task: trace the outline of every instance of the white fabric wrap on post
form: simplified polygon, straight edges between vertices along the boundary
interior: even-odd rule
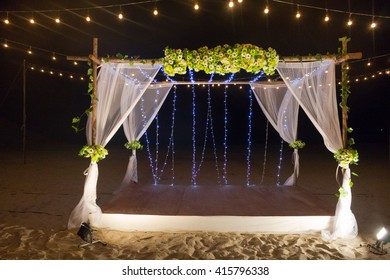
[[[324,143],[328,150],[334,153],[343,146],[342,141],[337,105],[335,74],[335,61],[328,59],[322,61],[294,63],[278,62],[277,70],[290,91],[316,128],[323,137]],[[329,230],[323,232],[323,238],[329,239],[344,238],[352,238],[357,236],[357,225],[356,220],[350,208],[351,204],[352,196],[351,190],[349,186],[350,180],[350,170],[347,168],[342,170],[343,174],[343,181],[342,185],[346,192],[346,196],[340,196],[336,209],[334,222]]]
[[[97,79],[96,127],[96,144],[105,147],[132,111],[151,83],[161,67],[161,65],[139,64],[129,65],[129,63],[103,63],[99,72]],[[68,222],[68,228],[79,227],[81,223],[88,221],[88,215],[92,213],[95,214],[100,214],[101,210],[96,204],[96,194],[98,174],[98,167],[97,163],[91,163],[86,178],[84,186],[84,193],[78,205],[73,209]],[[92,145],[92,122],[90,114],[88,119],[86,133],[88,145]],[[121,110],[121,101],[124,94],[129,100],[129,107],[125,110]]]
[[[123,123],[123,127],[126,137],[129,142],[140,139],[152,122],[160,109],[173,85],[174,84],[167,84],[165,85],[152,85],[146,90],[143,96],[128,116],[127,120]],[[124,187],[128,186],[132,182],[138,183],[137,162],[136,152],[134,149],[129,158],[129,161],[126,173],[121,184],[116,192],[117,192]],[[123,96],[121,106],[121,111],[126,111],[131,104],[125,94]]]
[[[252,83],[251,87],[255,95],[257,101],[268,120],[278,133],[283,140],[289,143],[295,142],[297,137],[297,129],[299,105],[288,89],[286,85],[282,84],[278,85],[263,85]],[[299,173],[299,162],[298,149],[293,152],[294,173],[285,181],[284,185],[289,186],[297,185],[296,184]]]

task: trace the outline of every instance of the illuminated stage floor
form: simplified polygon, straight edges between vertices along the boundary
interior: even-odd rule
[[[327,205],[316,197],[304,191],[298,187],[284,187],[254,186],[250,187],[230,185],[224,186],[195,186],[139,185],[135,184],[128,187],[113,197],[111,201],[102,207],[103,215],[99,221],[95,216],[91,217],[92,225],[107,228],[126,231],[200,231],[243,232],[287,233],[315,232],[327,228],[334,216],[334,206]]]

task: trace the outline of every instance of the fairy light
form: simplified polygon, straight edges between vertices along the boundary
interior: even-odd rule
[[[281,143],[281,144],[279,152],[279,160],[277,170],[278,168],[277,173],[277,183],[276,181],[277,186],[280,186],[280,174],[282,166],[283,154],[283,147],[284,141],[282,138]]]
[[[53,53],[52,58],[53,61],[56,61],[57,59],[55,55],[55,53]]]
[[[155,178],[154,185],[157,185],[158,181],[158,169],[159,151],[159,114],[157,114],[155,118],[155,127],[156,131],[155,146],[156,146],[155,151],[154,170],[155,170],[154,174],[156,174]]]
[[[228,120],[227,98],[228,97],[227,92],[228,87],[225,87],[224,94],[224,132],[223,145],[224,149],[223,156],[224,160],[223,165],[223,175],[222,177],[225,185],[229,184],[228,183],[227,176],[227,152],[228,148],[227,143],[228,130],[227,126]]]
[[[262,184],[264,180],[265,176],[266,165],[267,159],[268,142],[269,130],[269,122],[267,118],[266,128],[265,141],[264,151],[263,162],[263,168],[262,173],[261,180],[260,184]]]
[[[31,46],[27,52],[29,55],[32,55],[32,51]]]
[[[249,106],[248,121],[248,125],[247,144],[248,142],[247,151],[247,158],[246,156],[247,164],[247,165],[246,185],[249,186],[250,186],[251,166],[251,160],[250,162],[251,156],[251,148],[252,142],[251,138],[252,130],[252,111],[253,103],[252,92],[253,91],[249,90]]]
[[[118,19],[121,20],[124,18],[122,11],[122,7],[120,5],[120,10],[118,14]]]
[[[191,87],[192,93],[192,117],[193,115],[192,122],[192,148],[193,152],[192,157],[192,172],[191,183],[192,185],[196,185],[196,107],[195,98],[196,100],[195,83],[194,78],[192,70],[189,70],[189,74],[191,83],[192,83]]]
[[[209,118],[209,126],[211,134],[213,147],[214,156],[215,160],[215,164],[217,175],[217,181],[219,185],[221,184],[220,177],[219,167],[218,160],[216,145],[215,137],[214,133],[213,120],[212,115],[211,96],[211,88],[209,84],[208,86],[208,108],[209,114],[208,112]],[[213,77],[213,74],[211,74],[209,82],[211,82]]]
[[[172,148],[171,149],[171,173],[172,171],[171,183],[172,187],[175,183],[175,146],[174,135],[175,121],[176,105],[177,93],[176,84],[174,87],[173,96],[172,115],[171,130],[170,143]]]

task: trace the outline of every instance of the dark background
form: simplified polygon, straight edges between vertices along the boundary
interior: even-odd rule
[[[266,1],[244,0],[242,4],[236,3],[234,9],[228,9],[227,0],[200,0],[201,9],[194,12],[193,5],[194,1],[168,0],[132,5],[125,4],[139,1],[35,1],[31,0],[15,1],[1,1],[0,6],[2,21],[8,14],[11,24],[0,23],[1,45],[7,41],[9,48],[1,47],[0,117],[2,126],[18,128],[18,137],[2,135],[0,140],[19,145],[21,140],[23,97],[21,68],[24,60],[38,68],[45,67],[46,73],[27,70],[27,136],[39,135],[46,139],[83,144],[85,140],[84,131],[76,135],[71,128],[72,117],[79,115],[88,107],[86,63],[81,63],[77,66],[66,60],[66,55],[89,55],[92,50],[92,37],[99,37],[99,55],[104,56],[119,53],[146,58],[162,58],[164,47],[195,49],[205,45],[213,47],[219,44],[251,43],[264,48],[272,47],[282,56],[336,53],[341,45],[337,38],[345,36],[352,37],[347,49],[351,52],[362,51],[364,60],[350,63],[352,77],[359,77],[360,81],[356,83],[351,77],[350,126],[354,128],[353,136],[358,143],[387,143],[389,139],[389,75],[377,76],[377,71],[390,68],[390,46],[389,42],[390,20],[390,4],[389,0],[362,1],[350,0],[350,9],[347,0],[314,1],[310,0],[293,2],[302,5],[309,5],[343,11],[347,13],[329,12],[331,19],[327,24],[323,21],[325,10],[311,9],[300,6],[302,17],[299,21],[295,19],[296,5],[289,5],[269,0],[270,12],[267,17],[263,12]],[[229,144],[246,144],[248,127],[249,87],[240,88],[232,86],[229,90]],[[191,146],[191,127],[192,123],[191,92],[184,87],[179,87],[178,92],[176,126],[176,144]],[[220,144],[223,136],[223,90],[213,90],[212,99],[215,134]],[[259,143],[264,141],[266,119],[253,98],[253,142]],[[170,127],[173,94],[170,94],[160,113],[161,141],[168,138]],[[299,127],[299,138],[307,142],[318,142],[322,141],[304,114],[300,114]],[[199,135],[203,135],[207,100],[207,89],[197,88],[198,118],[197,126]],[[374,18],[379,26],[373,31],[369,27],[372,17],[356,15],[360,13],[372,14],[374,5],[374,15],[382,15],[386,18]],[[346,24],[349,8],[354,22],[350,28]],[[278,135],[270,128],[271,140],[278,144]],[[125,18],[121,22],[117,17],[120,3]],[[371,60],[372,66],[366,67],[367,58],[384,55],[386,56]],[[112,141],[123,144],[123,136],[121,132]],[[156,5],[160,14],[156,17],[151,13]],[[84,18],[88,12],[93,22],[87,23]],[[61,24],[54,23],[52,19],[60,15]],[[33,25],[27,21],[32,16],[37,22]],[[93,8],[106,5],[115,5],[108,8]],[[66,11],[72,8],[84,8],[76,11]],[[33,55],[26,53],[31,45]],[[66,77],[58,77],[60,69]],[[54,52],[57,58],[55,62],[51,58]],[[48,74],[49,69],[53,69],[54,75]],[[206,77],[197,73],[197,79]],[[375,73],[376,77],[372,79],[370,73]],[[68,77],[72,74],[76,77],[72,80]],[[244,72],[241,77],[249,78]],[[365,75],[370,79],[362,81]],[[220,77],[222,81],[228,77]],[[84,81],[79,80],[84,75]],[[154,130],[152,125],[150,135]],[[53,10],[48,12],[39,10]]]

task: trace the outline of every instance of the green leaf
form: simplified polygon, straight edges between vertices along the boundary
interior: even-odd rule
[[[353,132],[353,128],[349,127],[347,130],[348,133],[352,133]]]
[[[351,180],[349,183],[350,188],[351,186],[352,188],[354,184]]]
[[[77,123],[81,122],[80,121],[80,117],[74,117],[72,120],[72,124]]]
[[[351,174],[357,177],[359,177],[359,175],[357,173],[353,172],[351,172]]]
[[[78,133],[79,131],[78,127],[77,127],[73,125],[72,126],[72,127],[75,131],[75,133]]]

